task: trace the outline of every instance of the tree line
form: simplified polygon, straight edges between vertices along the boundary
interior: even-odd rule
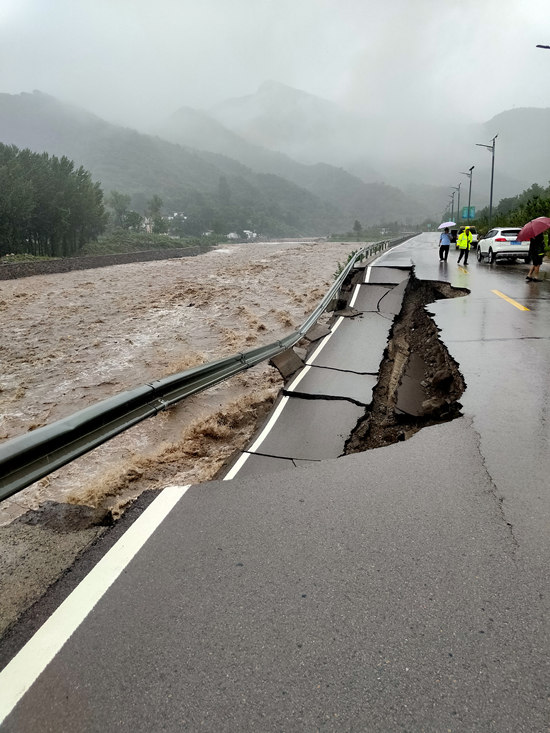
[[[262,191],[241,178],[220,176],[217,188],[206,192],[189,189],[173,191],[168,203],[173,213],[169,218],[163,215],[164,202],[157,194],[148,199],[140,192],[130,195],[114,190],[105,198],[100,184],[93,181],[89,172],[66,157],[60,157],[0,143],[0,257],[9,253],[51,257],[77,256],[85,244],[96,240],[100,234],[121,231],[170,235],[174,237],[195,238],[211,232],[221,236],[233,231],[242,236],[248,230],[288,237],[303,230],[313,232],[330,219],[331,212],[309,192],[286,183],[275,175],[257,175]]]
[[[540,216],[550,216],[550,185],[546,188],[535,183],[521,193],[515,196],[501,199],[497,205],[492,208],[491,227],[500,226],[521,227],[529,221]],[[489,208],[487,207],[477,212],[475,223],[477,229],[483,233],[487,232],[489,225]]]
[[[107,218],[103,202],[103,193],[99,184],[92,181],[90,173],[81,166],[76,168],[74,163],[65,156],[60,158],[44,153],[38,154],[27,149],[21,150],[13,145],[0,144],[0,255],[11,253],[29,253],[36,256],[64,257],[76,254],[85,243],[95,238],[105,229]]]

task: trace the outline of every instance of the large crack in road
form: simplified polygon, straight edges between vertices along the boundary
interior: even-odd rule
[[[407,439],[424,427],[454,419],[460,415],[461,404],[459,400],[466,386],[458,365],[440,338],[438,328],[426,306],[436,300],[465,296],[470,291],[453,287],[449,284],[436,281],[419,281],[412,272],[399,315],[395,318],[379,372],[379,378],[373,393],[373,400],[346,443],[344,455],[387,445]]]

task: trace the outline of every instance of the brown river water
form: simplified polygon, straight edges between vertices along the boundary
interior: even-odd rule
[[[358,244],[304,241],[221,245],[213,251],[194,257],[111,266],[105,268],[0,281],[0,442],[59,419],[120,392],[209,361],[276,341],[297,328],[317,305],[331,285],[338,268]],[[277,370],[263,363],[156,416],[150,418],[0,504],[0,526],[47,500],[109,507],[116,513],[142,491],[176,483],[198,483],[212,478],[233,453],[244,446],[283,384]]]

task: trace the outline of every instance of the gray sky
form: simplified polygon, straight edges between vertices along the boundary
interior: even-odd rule
[[[84,107],[109,120],[136,126],[149,123],[184,105],[204,109],[226,98],[253,93],[262,82],[270,78],[367,113],[376,110],[377,116],[399,113],[442,119],[460,116],[482,122],[503,110],[523,106],[550,107],[550,50],[535,49],[536,43],[550,44],[550,11],[546,0],[0,0],[0,92],[15,93],[37,89]]]

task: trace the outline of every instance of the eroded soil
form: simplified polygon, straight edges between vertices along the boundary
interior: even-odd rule
[[[346,444],[345,454],[360,452],[407,439],[423,427],[452,419],[459,415],[461,407],[459,400],[466,386],[457,364],[439,338],[437,328],[426,305],[439,299],[465,296],[468,291],[451,287],[448,283],[420,281],[412,276],[405,295],[401,312],[394,322],[379,374],[378,382],[374,390],[372,404]]]

